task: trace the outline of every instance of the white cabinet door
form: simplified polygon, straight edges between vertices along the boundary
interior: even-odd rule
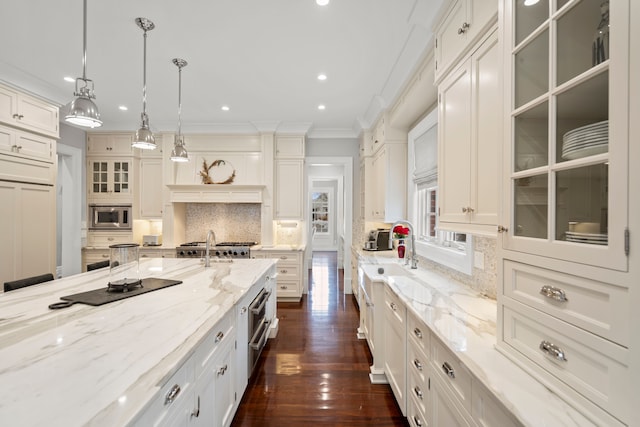
[[[278,158],[304,158],[305,153],[305,149],[304,142],[305,144],[304,136],[278,136],[275,140],[275,156]]]
[[[275,219],[288,219],[303,220],[303,160],[276,160],[275,178],[276,182]]]
[[[115,155],[132,156],[134,153],[133,149],[131,145],[133,140],[133,134],[127,133],[93,133],[87,135],[87,156],[110,156]]]
[[[442,384],[437,376],[432,376],[430,393],[431,403],[431,411],[427,415],[428,421],[427,426],[467,427],[473,426],[468,419],[468,415],[463,410],[459,409],[452,399],[447,393],[444,385]]]
[[[439,98],[439,156],[438,173],[440,222],[441,228],[462,231],[487,231],[495,233],[499,203],[498,196],[502,110],[500,75],[500,53],[497,35],[495,31],[472,55],[441,84]]]
[[[384,315],[385,319],[384,326],[385,345],[389,351],[386,351],[384,364],[385,368],[385,373],[403,415],[406,415],[406,406],[407,402],[406,391],[406,385],[407,383],[406,374],[406,307],[395,294],[391,291],[389,287],[385,285],[385,306]]]
[[[132,198],[132,185],[133,179],[132,160],[127,158],[108,159],[104,158],[90,158],[87,162],[87,197],[89,202],[93,200],[100,201],[124,201],[131,202]]]
[[[0,152],[13,156],[42,161],[49,163],[53,163],[56,155],[56,140],[32,133],[25,132],[12,128],[4,126],[0,126]]]
[[[56,138],[59,136],[59,111],[58,107],[52,105],[27,95],[0,85],[0,122],[21,128],[31,132],[34,132]]]
[[[140,160],[140,168],[139,205],[140,209],[139,216],[141,218],[148,219],[161,218],[163,205],[162,200],[162,158],[146,158]]]
[[[372,204],[372,210],[369,219],[385,222],[393,222],[405,218],[406,192],[406,168],[407,163],[406,144],[400,143],[387,143],[378,149],[372,160],[372,173],[367,175],[367,180],[365,184],[367,196],[371,196]]]
[[[467,62],[457,70],[442,84],[439,97],[440,105],[439,134],[440,136],[438,174],[440,222],[451,222],[462,223],[467,222],[467,216],[466,209],[469,205],[470,168],[471,160],[470,146],[471,104],[471,64]]]
[[[51,186],[38,185],[0,181],[0,234],[3,238],[3,244],[0,250],[0,283],[48,273],[55,274],[56,219],[55,210],[55,188]]]
[[[435,78],[436,82],[440,81],[473,44],[486,30],[489,25],[494,22],[498,11],[498,0],[456,0],[449,8],[443,19],[437,26],[435,30],[436,43],[435,50]]]

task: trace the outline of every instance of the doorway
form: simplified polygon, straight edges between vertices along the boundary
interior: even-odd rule
[[[312,257],[313,251],[335,251],[337,261],[336,265],[338,270],[344,270],[344,293],[352,293],[351,262],[351,256],[353,196],[353,157],[306,157],[305,162],[306,194],[308,218],[307,223],[307,249],[305,255],[305,265],[309,270],[312,265]],[[314,224],[312,194],[312,193],[327,192],[328,221],[335,220],[332,234],[330,229],[331,225],[327,224],[327,234],[318,233],[318,221]],[[315,229],[318,237],[314,238]],[[320,229],[324,229],[321,224]]]
[[[338,222],[343,220],[338,217],[338,210],[335,203],[338,181],[336,180],[315,180],[311,183],[310,198],[310,215],[312,246],[313,251],[336,251],[338,244],[337,234]]]
[[[57,237],[56,248],[56,277],[65,277],[82,272],[81,259],[81,218],[82,200],[81,196],[82,188],[78,183],[82,182],[82,151],[78,148],[58,143],[57,147],[58,161],[58,172],[56,184]]]

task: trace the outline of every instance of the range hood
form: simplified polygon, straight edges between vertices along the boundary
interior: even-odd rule
[[[246,185],[224,184],[193,184],[181,185],[177,184],[175,185],[167,185],[170,191],[170,202],[175,203],[263,203],[263,191],[266,185]]]

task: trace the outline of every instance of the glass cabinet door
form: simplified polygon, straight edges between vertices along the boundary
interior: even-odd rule
[[[505,10],[505,40],[511,40],[510,67],[512,94],[509,119],[511,140],[508,150],[508,211],[510,215],[506,243],[507,248],[547,256],[623,270],[627,268],[624,247],[627,219],[627,182],[628,112],[626,108],[628,80],[628,0],[560,0],[511,0]]]

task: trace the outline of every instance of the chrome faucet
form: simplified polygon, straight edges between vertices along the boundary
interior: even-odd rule
[[[404,224],[408,227],[411,239],[411,269],[417,269],[417,263],[418,261],[416,256],[414,227],[409,221],[405,220],[401,220],[395,222],[392,226],[389,235],[389,240],[388,245],[389,249],[393,249],[393,236],[394,232],[393,231],[396,226]]]
[[[213,239],[214,247],[216,243],[216,239],[215,234],[211,228],[207,233],[206,239],[205,242],[205,267],[210,267],[210,243],[211,239]]]

